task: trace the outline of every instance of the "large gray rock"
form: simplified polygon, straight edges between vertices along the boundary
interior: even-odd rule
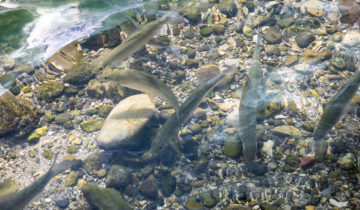
[[[106,119],[98,137],[96,140],[100,147],[107,149],[134,149],[147,143],[148,143],[149,139],[144,132],[146,130],[148,123],[155,112],[155,108],[154,104],[147,94],[139,94],[138,95],[134,95],[124,99],[118,104],[114,108]]]

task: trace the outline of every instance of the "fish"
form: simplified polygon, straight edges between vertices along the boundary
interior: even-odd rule
[[[139,31],[134,32],[119,45],[112,50],[107,54],[98,58],[95,62],[96,63],[93,71],[97,72],[110,66],[112,67],[120,64],[129,56],[136,52],[146,45],[160,30],[164,24],[172,23],[176,23],[182,19],[178,12],[174,11],[175,12],[170,12],[165,15],[157,20],[156,20],[145,25]]]
[[[82,164],[81,160],[64,160],[59,163],[55,163],[57,155],[56,153],[53,163],[47,173],[42,176],[30,185],[22,190],[15,193],[2,198],[0,198],[0,209],[4,209],[19,210],[23,209],[33,198],[43,190],[46,185],[53,177],[70,168],[77,167]]]
[[[147,93],[151,95],[155,95],[161,97],[174,107],[176,114],[179,110],[179,106],[178,101],[172,90],[164,83],[159,79],[147,73],[141,71],[128,69],[121,70],[111,69],[113,70],[108,70],[102,73],[101,77],[106,80],[109,80],[117,82],[122,86],[126,87]]]
[[[326,105],[324,111],[316,128],[314,132],[313,138],[315,142],[316,146],[316,159],[321,160],[325,158],[327,147],[324,142],[322,142],[325,137],[328,133],[336,124],[341,117],[346,107],[354,96],[359,87],[360,83],[360,72],[358,67],[357,71],[349,80],[338,92]]]
[[[264,106],[266,95],[265,97],[266,88],[261,68],[260,55],[260,36],[258,31],[257,43],[253,54],[252,61],[249,71],[246,74],[247,79],[244,86],[242,91],[241,98],[239,106],[239,132],[240,138],[243,143],[243,152],[245,161],[248,162],[254,161],[256,157],[257,148],[256,129],[256,113]]]
[[[235,73],[238,69],[230,68],[221,74],[213,78],[198,88],[192,91],[185,101],[180,107],[178,117],[175,113],[167,120],[156,135],[152,140],[150,150],[144,153],[141,158],[146,161],[152,160],[159,156],[164,150],[170,144],[177,153],[180,153],[179,149],[177,148],[175,143],[173,142],[182,126],[190,117],[193,112],[199,105],[205,96],[222,80],[226,77]]]

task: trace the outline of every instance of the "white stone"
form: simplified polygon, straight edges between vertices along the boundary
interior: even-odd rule
[[[272,146],[273,148],[274,142],[271,140],[266,141],[268,142],[264,142],[263,146],[261,151],[267,155],[268,157],[272,158],[273,156],[273,151]]]
[[[360,31],[349,31],[347,32],[346,32],[343,38],[343,42],[342,43],[347,46],[351,47],[357,45],[359,45],[360,43]]]
[[[104,148],[109,149],[117,148],[130,143],[135,143],[132,138],[142,130],[148,123],[150,119],[153,115],[155,111],[155,107],[154,104],[147,94],[139,94],[128,97],[115,106],[106,119],[102,128],[96,140],[99,145]]]
[[[343,202],[339,202],[334,199],[331,198],[329,201],[331,205],[338,207],[338,208],[347,207],[348,202],[347,201]]]

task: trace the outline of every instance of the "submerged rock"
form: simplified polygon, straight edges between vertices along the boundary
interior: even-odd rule
[[[63,80],[66,83],[68,83],[72,85],[80,85],[85,84],[94,76],[92,72],[92,67],[90,64],[86,63],[82,63],[77,66],[69,71],[65,76]]]
[[[296,34],[295,40],[297,44],[300,48],[306,48],[309,44],[315,40],[315,37],[313,33],[309,31],[305,31],[303,32],[302,32],[297,35]]]
[[[39,97],[41,99],[49,103],[53,101],[53,100],[61,95],[64,89],[64,85],[62,83],[58,82],[48,82],[43,84],[42,84],[38,87]]]
[[[355,46],[360,44],[360,31],[349,31],[344,35],[342,43],[345,45],[350,47]]]
[[[155,106],[147,94],[137,94],[129,97],[123,100],[113,108],[109,115],[106,119],[102,128],[99,135],[96,140],[101,147],[110,149],[119,148],[124,149],[129,147],[134,148],[143,146],[144,142],[148,142],[149,140],[148,136],[145,138],[143,137],[141,132],[146,128],[149,122],[155,111]]]
[[[278,126],[271,130],[274,132],[274,133],[287,136],[291,136],[297,138],[301,138],[301,133],[299,129],[293,126]]]
[[[30,101],[23,99],[19,97],[16,97],[8,91],[7,91],[0,86],[0,137],[8,134],[13,132],[17,136],[23,136],[27,134],[38,125],[39,120],[40,116],[40,111]]]
[[[80,124],[80,127],[86,132],[92,132],[100,130],[102,128],[104,121],[103,119],[99,118],[97,119],[92,119],[85,121]]]
[[[121,166],[117,165],[112,165],[105,179],[105,183],[106,187],[121,188],[126,187],[130,182],[130,175],[129,171],[125,168]]]
[[[103,188],[98,186],[94,184],[84,184],[81,188],[82,191],[89,204],[97,209],[104,210],[108,209],[117,210],[129,210],[131,209],[126,202],[121,193],[114,189],[110,188]]]
[[[145,196],[153,199],[157,198],[158,194],[157,193],[157,189],[155,177],[152,175],[150,175],[147,179],[140,183],[139,187],[139,191]]]
[[[50,68],[59,71],[63,72],[67,72],[75,66],[76,66],[82,56],[82,52],[80,51],[77,43],[76,42],[72,42],[61,49],[48,59],[48,63]]]

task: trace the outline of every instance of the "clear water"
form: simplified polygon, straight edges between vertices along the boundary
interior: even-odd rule
[[[360,35],[359,22],[348,24],[340,21],[339,5],[347,1],[295,1],[234,1],[238,12],[230,18],[232,11],[220,9],[225,0],[209,4],[207,0],[194,2],[180,1],[169,1],[171,10],[184,14],[186,21],[178,24],[165,24],[155,35],[162,45],[168,41],[169,47],[159,46],[149,39],[145,49],[137,44],[148,38],[148,34],[141,34],[139,40],[132,45],[138,52],[126,54],[129,58],[119,61],[116,56],[108,62],[121,65],[103,66],[102,70],[94,69],[92,79],[83,79],[88,75],[83,75],[77,79],[85,82],[70,81],[64,86],[78,88],[73,94],[69,89],[46,102],[40,93],[40,86],[50,81],[65,83],[67,73],[62,72],[54,77],[38,81],[35,77],[48,65],[47,60],[65,46],[78,39],[90,39],[109,29],[120,29],[122,41],[133,37],[116,25],[123,23],[124,19],[117,19],[122,13],[135,11],[135,15],[125,16],[125,20],[140,25],[133,33],[144,31],[151,17],[161,18],[168,14],[168,10],[154,9],[155,5],[167,5],[165,1],[75,1],[7,1],[0,3],[0,14],[16,9],[25,8],[33,14],[33,18],[24,24],[20,30],[0,42],[7,49],[0,58],[0,76],[7,74],[23,63],[37,67],[33,73],[19,75],[16,85],[20,89],[17,98],[25,98],[46,113],[38,125],[28,134],[36,134],[35,128],[47,128],[35,143],[28,143],[29,135],[22,136],[13,141],[14,133],[4,135],[0,133],[0,182],[10,179],[18,180],[19,189],[25,188],[49,169],[52,158],[47,158],[48,152],[59,153],[58,162],[70,154],[84,161],[83,167],[62,173],[48,183],[40,196],[26,205],[25,209],[51,209],[59,207],[64,203],[67,209],[87,208],[94,207],[107,209],[116,204],[118,209],[126,209],[119,201],[122,195],[127,205],[135,209],[360,209],[360,168],[359,93],[357,89],[347,90],[350,85],[358,86],[359,80],[349,84],[349,79],[359,71]],[[202,73],[197,69],[215,63],[223,72],[232,63],[237,63],[236,73],[231,80],[207,93],[201,92],[188,103],[193,103],[204,95],[204,99],[189,120],[184,120],[183,125],[172,123],[161,137],[155,135],[161,133],[174,112],[163,96],[151,92],[155,82],[139,81],[131,83],[131,75],[120,84],[115,80],[113,84],[101,76],[105,68],[130,68],[140,70],[164,82],[174,93],[180,104],[180,120],[189,107],[182,109],[182,105],[194,91],[201,90],[199,81],[209,82],[215,76],[211,73]],[[83,123],[93,119],[110,119],[102,112],[141,92],[155,95],[156,116],[146,122],[146,129],[142,129],[135,143],[106,147],[98,139],[100,135],[122,131],[124,136],[128,130],[115,123],[103,133],[106,126],[87,132]],[[115,49],[105,47],[95,51],[84,48],[82,52],[91,67],[102,62]],[[99,187],[116,188],[116,196],[104,201],[93,192],[89,195],[83,187],[83,183],[94,184]],[[314,160],[316,151],[314,136],[315,130],[321,130],[320,125],[325,126],[326,158]],[[260,36],[261,73],[263,80],[256,80],[251,69],[256,43]],[[248,160],[243,156],[248,132],[256,136],[255,160]],[[303,30],[312,32],[314,39],[305,47],[301,47],[297,36]],[[121,119],[131,116],[130,124],[140,119],[143,110],[132,110],[115,115]],[[250,112],[242,112],[247,117],[239,118],[239,105],[249,99],[251,105],[266,102],[264,107],[246,107]],[[1,106],[7,106],[4,95],[14,91],[12,86],[5,86],[2,82],[0,88]],[[226,31],[207,35],[203,30],[206,26],[214,27],[223,25]],[[108,180],[115,165],[120,167],[117,172],[120,177],[115,184]],[[246,97],[246,90],[260,84],[265,87],[259,92],[252,92]],[[292,18],[292,23],[286,27],[280,23],[287,18]],[[60,123],[65,113],[73,115],[66,122]],[[285,65],[293,55],[299,56],[292,64]],[[160,156],[154,160],[145,158],[148,153]],[[8,41],[11,36],[18,37],[20,41],[15,43]],[[6,66],[10,58],[16,60],[14,66]],[[131,107],[141,106],[149,102],[142,100]],[[78,177],[74,183],[67,185],[71,176]],[[167,146],[165,150],[157,153],[155,147]],[[239,127],[244,126],[250,129],[246,132],[241,132]],[[197,21],[191,19],[197,14],[202,14]],[[193,8],[198,8],[194,14],[187,14]],[[245,27],[250,27],[251,35],[247,35]],[[30,78],[26,84],[20,77]],[[281,34],[280,41],[271,41]],[[257,118],[246,114],[256,112]],[[50,114],[55,115],[55,121],[50,120]],[[3,119],[14,118],[0,118],[0,123],[7,124]],[[198,64],[190,64],[193,57]],[[254,26],[259,19],[262,25]],[[269,36],[270,29],[277,31]],[[25,91],[24,86],[30,88],[30,92]],[[351,32],[358,35],[350,38]],[[174,32],[178,26],[180,33]],[[170,136],[176,137],[173,142]]]

